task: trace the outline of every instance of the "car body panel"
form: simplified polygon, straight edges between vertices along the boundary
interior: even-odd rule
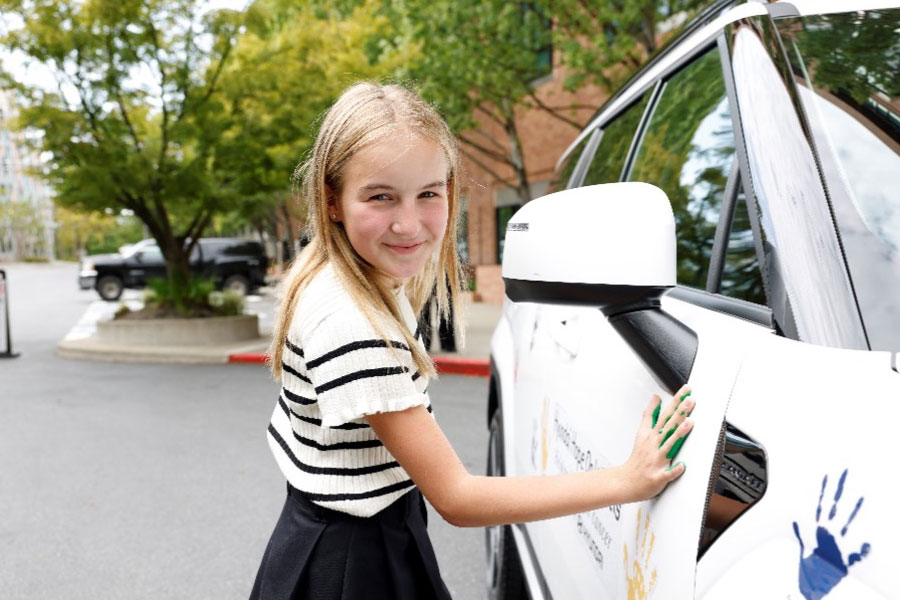
[[[690,383],[701,402],[694,413],[698,424],[678,458],[689,465],[686,475],[655,500],[524,525],[554,598],[622,598],[641,589],[648,593],[650,573],[656,573],[655,585],[675,597],[688,597],[693,591],[693,574],[707,488],[721,423],[742,358],[742,350],[732,348],[733,339],[749,335],[771,335],[765,328],[724,314],[715,314],[679,300],[664,299],[664,308],[699,333],[700,343]],[[524,303],[516,309],[528,315],[516,324],[517,339],[522,340],[516,386],[515,446],[507,456],[515,457],[515,472],[522,475],[563,473],[617,465],[627,460],[641,416],[653,393],[664,394],[649,372],[597,309]],[[637,535],[646,554],[635,561]],[[642,535],[646,532],[656,541],[651,552]],[[683,552],[687,539],[695,552]],[[646,567],[644,581],[637,574]],[[625,565],[626,547],[630,561]]]
[[[766,307],[723,295],[716,284],[708,283],[709,302],[696,290],[679,286],[679,298],[663,297],[662,308],[698,334],[699,346],[690,381],[698,402],[695,429],[678,458],[687,462],[687,472],[654,501],[599,511],[513,527],[516,541],[533,597],[576,598],[784,598],[796,600],[875,599],[896,596],[892,567],[900,553],[900,522],[895,517],[891,430],[900,393],[897,353],[870,351],[817,148],[801,97],[773,25],[780,17],[898,7],[897,1],[800,0],[796,2],[749,3],[729,9],[722,4],[635,77],[603,107],[557,162],[578,159],[569,184],[576,185],[600,144],[581,143],[618,117],[625,107],[715,42],[722,58],[734,126],[737,166],[728,183],[744,193],[759,265],[765,283]],[[505,301],[505,333],[515,358],[510,376],[508,357],[493,356],[506,390],[502,406],[515,405],[504,454],[509,473],[542,475],[617,464],[627,458],[642,408],[661,387],[597,309]],[[763,449],[764,494],[697,555],[708,493],[719,476],[716,446],[724,419]],[[715,243],[724,256],[733,222],[723,222]],[[749,312],[771,315],[771,319],[741,320]],[[578,157],[569,154],[579,146],[587,149]],[[628,222],[636,237],[643,231]]]
[[[818,598],[866,600],[894,597],[896,592],[895,571],[900,550],[900,521],[896,517],[896,484],[892,457],[896,452],[897,407],[900,402],[900,374],[891,369],[891,353],[826,348],[774,336],[759,341],[742,366],[726,418],[761,444],[769,455],[768,488],[763,498],[726,530],[698,564],[698,598],[805,598],[799,587],[801,563],[810,574],[822,573]],[[830,536],[835,540],[839,554],[830,556],[846,563],[868,543],[870,551],[839,578],[842,565],[812,560],[813,550]],[[802,552],[793,527],[795,521],[805,546]],[[828,533],[817,541],[818,526]]]

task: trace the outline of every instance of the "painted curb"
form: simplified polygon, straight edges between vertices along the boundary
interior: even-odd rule
[[[488,359],[468,358],[448,356],[435,356],[433,358],[439,374],[454,374],[471,376],[486,377],[490,377],[490,364]]]
[[[239,353],[235,354],[228,355],[228,363],[240,363],[263,364],[267,363],[267,355],[264,353]]]
[[[439,373],[484,377],[490,377],[490,366],[489,359],[469,358],[446,356],[432,357]],[[267,356],[263,353],[242,353],[229,355],[228,363],[261,364],[266,363]]]

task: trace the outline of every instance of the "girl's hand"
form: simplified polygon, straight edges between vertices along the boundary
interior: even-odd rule
[[[637,433],[632,454],[621,468],[627,498],[631,501],[640,501],[654,497],[660,493],[668,483],[680,476],[685,470],[684,464],[680,462],[671,467],[671,460],[675,455],[693,426],[693,421],[687,418],[696,404],[690,397],[690,388],[684,385],[663,409],[660,397],[654,394],[650,403],[643,413],[641,424]]]

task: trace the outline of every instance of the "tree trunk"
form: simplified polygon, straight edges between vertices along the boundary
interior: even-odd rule
[[[504,128],[509,139],[510,157],[511,164],[514,174],[514,187],[523,205],[531,200],[531,193],[529,180],[525,163],[524,154],[520,136],[519,136],[515,121],[514,111],[510,108],[504,107],[506,115]]]
[[[173,307],[180,313],[185,314],[190,307],[188,295],[191,279],[190,262],[189,264],[190,252],[183,242],[172,236],[165,240],[157,240],[166,262],[166,270],[170,288]]]

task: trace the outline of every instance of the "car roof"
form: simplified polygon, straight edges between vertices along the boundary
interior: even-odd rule
[[[714,3],[697,16],[685,30],[625,83],[618,90],[612,97],[605,102],[579,135],[563,152],[556,165],[556,171],[580,143],[597,128],[630,104],[664,73],[680,61],[711,42],[726,25],[744,18],[770,13],[776,16],[802,16],[900,7],[900,0],[793,0],[789,2],[766,3],[754,0],[730,7],[734,0],[721,0]]]

